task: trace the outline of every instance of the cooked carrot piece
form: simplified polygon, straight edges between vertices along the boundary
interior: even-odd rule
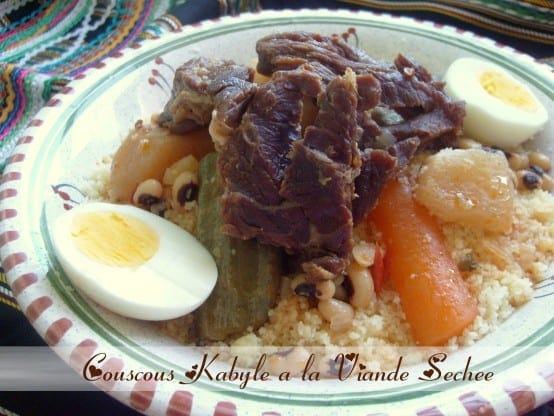
[[[405,178],[390,180],[385,187],[376,206],[368,217],[368,221],[382,236],[386,248],[385,259],[385,267],[394,289],[399,295],[403,309],[417,345],[428,346],[443,345],[449,338],[459,335],[474,319],[477,314],[477,306],[447,248],[441,231],[436,221],[423,206],[416,203],[412,196],[411,186]]]

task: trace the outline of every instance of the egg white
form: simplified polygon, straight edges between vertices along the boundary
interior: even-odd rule
[[[214,288],[217,278],[217,267],[211,254],[190,234],[176,225],[158,216],[134,206],[97,202],[92,202],[79,205],[56,218],[50,230],[51,238],[57,259],[70,280],[77,288],[99,304],[114,312],[127,317],[144,320],[163,320],[175,318],[186,314],[198,308],[207,298]],[[79,249],[73,240],[70,232],[73,219],[78,212],[105,212],[107,211],[134,217],[142,221],[152,228],[159,235],[159,247],[156,253],[142,265],[135,267],[125,267],[111,266],[93,260]]]
[[[466,115],[464,119],[464,134],[487,145],[495,146],[506,149],[514,148],[526,140],[531,138],[544,127],[548,119],[548,114],[546,110],[529,88],[500,66],[480,59],[466,57],[458,59],[451,64],[447,70],[444,77],[446,93],[455,100],[464,100],[466,105]],[[500,73],[518,84],[530,94],[536,102],[538,107],[535,111],[527,111],[504,102],[488,93],[480,83],[479,76],[485,69]]]

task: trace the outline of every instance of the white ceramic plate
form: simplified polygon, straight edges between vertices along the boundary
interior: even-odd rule
[[[154,325],[117,316],[92,303],[73,288],[52,253],[47,225],[69,205],[80,202],[87,189],[85,180],[103,156],[112,152],[138,118],[147,118],[161,109],[169,95],[172,70],[187,59],[196,55],[216,56],[250,64],[255,57],[254,42],[267,33],[302,29],[326,34],[341,33],[355,27],[360,47],[376,58],[392,60],[398,52],[412,56],[438,77],[456,57],[473,56],[485,58],[504,66],[531,86],[550,113],[551,121],[533,144],[554,159],[554,137],[553,78],[550,70],[527,56],[467,32],[410,19],[360,12],[306,10],[291,12],[267,12],[206,22],[143,44],[107,61],[72,83],[37,115],[10,159],[0,186],[1,210],[0,253],[9,281],[25,314],[45,340],[81,375],[88,361],[88,370],[97,385],[130,406],[151,415],[222,414],[293,414],[312,415],[335,414],[392,414],[453,415],[480,412],[502,414],[519,414],[554,398],[554,337],[552,297],[538,297],[510,317],[500,329],[478,343],[476,347],[463,352],[460,363],[472,356],[472,371],[494,372],[493,380],[479,384],[468,382],[436,382],[383,383],[293,380],[252,381],[244,390],[237,382],[210,380],[204,372],[198,382],[190,382],[204,352],[178,347],[175,342],[161,335]],[[114,381],[114,374],[124,375],[124,380]],[[422,368],[407,370],[417,375]]]

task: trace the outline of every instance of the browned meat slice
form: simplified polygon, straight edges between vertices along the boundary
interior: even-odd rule
[[[353,201],[352,211],[354,224],[360,223],[368,212],[374,207],[385,184],[400,169],[406,166],[415,153],[421,141],[416,136],[402,141],[387,148],[388,150],[367,148],[361,155],[362,165],[360,175],[356,178],[355,183],[356,198]]]
[[[294,141],[300,139],[300,120],[302,109],[302,91],[293,84],[297,77],[293,72],[276,73],[273,80],[259,87],[242,119],[240,126],[230,138],[227,145],[221,153],[218,162],[218,168],[225,181],[227,196],[234,192],[238,192],[262,205],[275,206],[282,201],[279,191],[284,175],[284,169],[289,163],[287,156]],[[304,78],[310,85],[311,76],[307,73]],[[242,238],[251,238],[243,234]]]
[[[394,69],[391,65],[376,61],[370,57],[362,50],[353,48],[337,36],[329,36],[299,31],[274,34],[262,38],[257,42],[256,49],[258,56],[257,70],[263,74],[269,75],[278,70],[287,70],[294,69],[305,63],[318,62],[338,75],[342,75],[349,68],[358,73],[367,73],[372,70],[376,71]]]
[[[231,61],[199,57],[187,61],[176,70],[173,85],[171,98],[166,104],[158,119],[159,124],[168,128],[175,133],[184,133],[208,126],[212,118],[212,113],[215,104],[223,106],[217,113],[219,122],[223,125],[232,127],[239,124],[243,111],[255,89],[251,83],[253,76],[253,70],[245,66],[238,65]]]
[[[399,54],[394,61],[395,65],[399,71],[407,73],[412,72],[419,79],[425,82],[434,84],[436,88],[443,89],[443,83],[434,80],[432,76],[428,71],[428,70],[413,60],[401,54]]]
[[[374,206],[385,183],[396,171],[397,167],[397,161],[392,155],[385,150],[377,149],[369,149],[361,155],[362,165],[360,174],[355,180],[356,197],[353,201],[353,221],[358,224],[364,217],[367,212]]]
[[[318,255],[333,253],[341,257],[347,256],[352,247],[352,202],[354,195],[354,178],[359,175],[360,160],[356,142],[359,132],[357,121],[357,109],[358,99],[356,77],[350,70],[344,77],[338,77],[331,81],[318,100],[319,112],[313,125],[307,128],[303,139],[294,143],[290,155],[291,162],[285,172],[285,176],[280,193],[289,202],[301,207],[310,224],[308,235],[299,237],[299,249]]]
[[[230,137],[228,143],[218,160],[218,168],[224,180],[229,199],[233,192],[237,192],[263,206],[274,206],[280,203],[283,198],[278,194],[284,175],[284,169],[290,163],[287,156],[293,142],[300,138],[301,130],[300,125],[303,95],[316,97],[322,89],[322,81],[319,75],[312,71],[312,67],[302,67],[297,70],[277,73],[273,76],[272,81],[260,86],[254,94],[242,117],[240,126]],[[250,232],[234,230],[230,225],[226,228],[230,234],[250,239]]]
[[[237,238],[246,239],[254,238],[263,243],[278,246],[292,251],[299,246],[299,236],[307,236],[309,232],[309,223],[300,206],[283,203],[274,206],[261,204],[246,195],[239,192],[228,192],[222,199],[222,214],[226,223],[222,228],[222,232]]]
[[[400,123],[385,127],[381,130],[395,137],[397,141],[403,140],[410,137],[417,136],[421,139],[421,143],[424,144],[438,138],[448,139],[457,136],[461,131],[461,121],[464,115],[464,107],[454,102],[453,105],[448,104],[444,107],[437,108],[409,119]],[[461,119],[459,123],[455,120],[452,120],[453,117]]]
[[[373,109],[379,105],[381,101],[381,86],[377,78],[371,74],[358,74],[356,78],[359,102],[358,100],[358,117],[362,113]]]
[[[393,65],[374,60],[361,50],[351,47],[338,36],[329,37],[305,32],[292,32],[267,36],[257,42],[257,51],[259,56],[258,71],[269,74],[277,70],[291,70],[308,62],[314,66],[315,61],[337,75],[342,75],[347,68],[351,68],[357,75],[372,74],[379,83],[380,101],[379,105],[394,110],[403,118],[403,122],[426,113],[432,113],[422,119],[433,131],[424,133],[425,138],[435,138],[445,134],[456,135],[461,131],[461,114],[463,118],[463,103],[459,102],[454,103],[443,93],[443,83],[434,81],[430,73],[422,66],[402,55],[398,55]],[[421,129],[409,131],[410,126],[419,127],[423,123],[403,123],[401,139],[422,133]],[[359,88],[361,97],[372,96]],[[363,109],[372,108],[367,104]],[[393,136],[393,143],[398,140]]]
[[[374,205],[386,181],[408,163],[420,145],[437,138],[455,136],[460,132],[464,105],[451,102],[442,90],[443,84],[434,81],[427,70],[402,55],[398,56],[393,65],[375,61],[362,51],[351,47],[340,38],[302,32],[272,34],[258,41],[258,71],[272,76],[272,80],[258,88],[240,124],[220,154],[219,170],[226,183],[226,192],[222,201],[223,214],[226,224],[222,230],[233,236],[245,239],[256,238],[263,242],[284,247],[291,253],[300,254],[303,270],[313,277],[343,272],[351,249],[353,228]],[[313,125],[307,127],[301,138],[300,121],[303,95],[318,97],[319,112]]]
[[[354,73],[332,80],[318,100],[319,111],[314,125],[308,127],[302,139],[300,135],[300,120],[303,92],[307,95],[314,95],[316,91],[323,91],[321,77],[304,67],[298,71],[280,71],[274,75],[272,81],[260,86],[244,116],[241,124],[220,154],[218,167],[221,175],[225,180],[227,190],[222,199],[222,211],[226,224],[222,231],[239,238],[257,238],[262,242],[285,247],[289,252],[306,254],[308,258],[325,256],[346,257],[352,245],[352,200],[354,196],[354,179],[359,174],[360,161],[356,141],[359,131],[356,121],[358,98]],[[345,264],[341,261],[330,260],[320,262],[324,267],[333,264],[334,269],[343,270]]]

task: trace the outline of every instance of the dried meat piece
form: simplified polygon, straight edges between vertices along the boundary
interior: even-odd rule
[[[337,77],[324,89],[320,76],[305,67],[298,71],[280,71],[267,83],[259,88],[234,135],[220,154],[219,171],[225,181],[227,190],[222,199],[222,213],[226,222],[223,231],[238,238],[256,238],[263,242],[284,247],[291,253],[304,253],[308,259],[329,255],[346,257],[351,248],[353,227],[351,207],[354,194],[354,179],[359,174],[360,160],[356,142],[360,132],[357,123],[358,98],[356,77],[351,71],[344,77]],[[304,137],[300,137],[300,120],[303,92],[312,95],[319,90],[319,111],[314,124],[306,129]]]
[[[310,223],[309,236],[301,238],[305,245],[299,248],[312,254],[323,255],[327,253],[334,253],[341,257],[347,256],[352,246],[352,201],[354,197],[354,180],[359,173],[360,159],[356,141],[360,133],[357,123],[357,111],[358,97],[355,74],[348,70],[344,77],[338,77],[331,81],[318,101],[319,111],[314,124],[306,129],[303,139],[294,143],[290,156],[291,162],[285,172],[285,176],[280,193],[287,201],[300,206]]]
[[[238,125],[242,117],[242,113],[247,105],[250,98],[255,91],[255,86],[252,82],[254,72],[251,68],[236,64],[232,61],[199,57],[188,60],[176,70],[173,83],[172,95],[158,118],[158,123],[175,133],[181,134],[207,126],[212,120],[212,113],[216,105],[218,106],[215,119],[222,125],[232,127]]]

